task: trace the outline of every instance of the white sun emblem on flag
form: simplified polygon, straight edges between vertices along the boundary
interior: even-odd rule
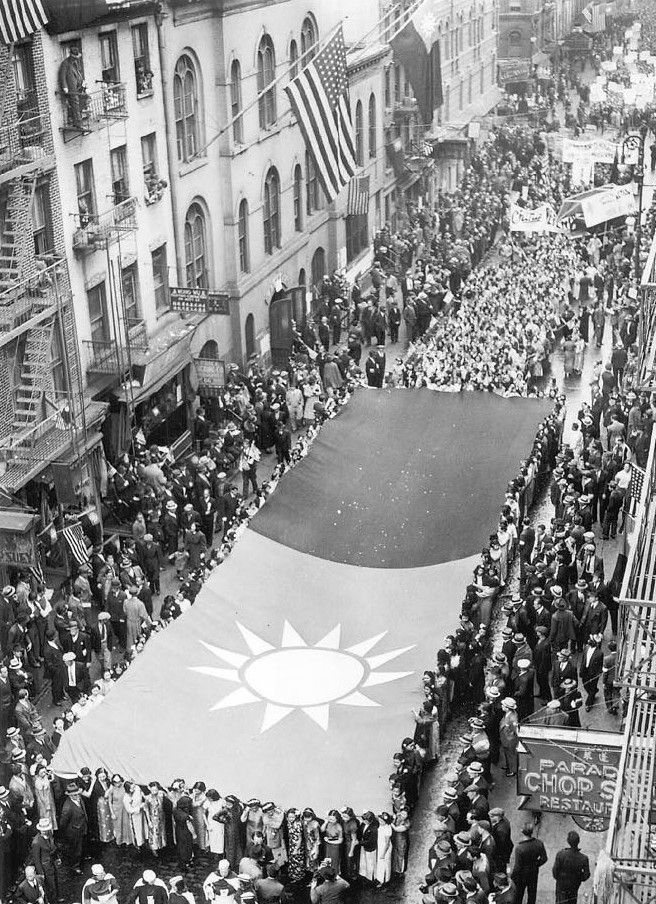
[[[364,689],[394,681],[412,675],[412,671],[378,671],[380,667],[413,649],[413,645],[370,656],[366,656],[387,633],[383,632],[345,649],[340,648],[341,629],[339,624],[314,645],[310,646],[289,623],[285,620],[280,646],[274,646],[237,622],[238,627],[250,652],[249,656],[200,641],[204,648],[232,668],[205,666],[188,667],[192,671],[241,685],[211,707],[212,711],[261,702],[266,704],[261,729],[262,733],[299,708],[324,730],[328,729],[331,705],[373,707],[381,705],[363,693]]]

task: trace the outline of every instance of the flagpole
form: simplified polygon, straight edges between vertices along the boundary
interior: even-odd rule
[[[291,64],[278,76],[264,87],[253,100],[232,117],[200,148],[189,159],[194,160],[203,155],[210,146],[216,141],[250,110],[259,104],[260,100],[273,88],[289,75],[294,67],[299,65],[297,61],[295,64]],[[385,31],[390,26],[383,26],[383,35],[381,39],[387,44],[402,31],[406,24],[408,19],[427,0],[413,0],[413,2],[401,16],[399,22],[399,27],[388,38],[384,39]],[[375,26],[363,35],[356,43],[356,47],[369,39],[371,35],[379,31],[382,23],[389,18],[400,4],[396,4],[376,22]],[[342,19],[324,39],[318,39],[306,52],[305,56],[318,48],[324,48],[344,24]],[[314,56],[296,73],[300,75],[312,62]],[[367,48],[360,48],[360,53]]]

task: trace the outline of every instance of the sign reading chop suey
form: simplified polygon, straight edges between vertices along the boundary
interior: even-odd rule
[[[520,730],[519,764],[517,788],[518,794],[526,796],[521,808],[549,812],[565,813],[575,816],[590,816],[608,818],[611,812],[621,753],[621,736],[605,732],[581,732],[535,726],[528,726]]]

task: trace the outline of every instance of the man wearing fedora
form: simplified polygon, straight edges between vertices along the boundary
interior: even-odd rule
[[[517,748],[518,744],[518,731],[517,702],[511,697],[506,697],[502,701],[503,716],[500,723],[500,737],[501,751],[500,766],[505,766],[506,775],[511,777],[517,774],[518,764]]]
[[[548,858],[543,842],[533,837],[534,827],[532,823],[526,823],[522,830],[522,838],[518,841],[514,851],[515,858],[511,877],[517,888],[516,904],[522,904],[526,892],[527,895],[527,904],[536,904],[539,869],[547,862]]]
[[[67,860],[76,874],[80,875],[82,871],[82,863],[84,846],[88,831],[88,823],[87,814],[81,796],[80,787],[77,781],[67,783],[66,790],[66,798],[63,804],[59,824],[59,831],[65,846]]]
[[[60,65],[59,74],[59,87],[67,102],[70,126],[83,131],[85,127],[83,118],[88,100],[82,65],[82,53],[78,46],[74,45],[69,48],[69,54]]]
[[[598,691],[599,679],[602,673],[604,657],[601,648],[603,638],[602,634],[591,634],[586,645],[583,650],[580,665],[580,674],[587,697],[585,701],[586,711],[589,712],[593,707]]]
[[[48,904],[54,904],[63,900],[59,893],[59,876],[58,872],[60,861],[53,835],[53,827],[50,819],[40,819],[36,826],[37,833],[31,842],[31,858],[38,874],[43,876]]]

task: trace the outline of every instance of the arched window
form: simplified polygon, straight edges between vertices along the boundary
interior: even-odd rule
[[[363,166],[364,154],[364,133],[363,110],[362,103],[358,100],[355,113],[355,156],[356,162],[359,166]]]
[[[510,58],[515,57],[520,57],[522,54],[522,35],[520,31],[511,31],[508,35],[508,55]]]
[[[445,24],[444,34],[445,36],[443,44],[444,58],[449,59],[451,54],[450,53],[451,48],[450,41],[450,27],[448,19]]]
[[[371,93],[369,101],[369,118],[368,122],[369,134],[369,158],[375,158],[377,154],[377,134],[376,111],[376,99],[374,93]]]
[[[245,335],[246,357],[248,361],[255,353],[255,331],[254,316],[251,312],[247,317],[245,323]]]
[[[306,153],[306,189],[307,203],[306,208],[308,216],[321,208],[322,192],[313,159],[309,153]]]
[[[219,350],[218,343],[214,340],[208,340],[203,346],[200,352],[199,357],[202,359],[218,360],[219,356]]]
[[[312,46],[317,42],[317,30],[312,18],[308,16],[304,19],[301,30],[301,61],[303,67],[316,55],[316,48]]]
[[[301,286],[305,286],[306,284],[306,272],[304,268],[299,269],[298,280],[298,285]]]
[[[265,180],[263,213],[264,227],[264,245],[266,254],[272,254],[275,249],[281,246],[280,226],[280,184],[277,170],[272,167],[268,172]]]
[[[296,165],[294,169],[293,184],[293,199],[294,221],[295,231],[302,231],[303,225],[303,177],[301,165]]]
[[[271,37],[265,34],[259,43],[257,58],[257,87],[258,95],[275,80],[275,54],[274,47]],[[259,119],[261,128],[265,130],[276,122],[276,91],[274,85],[259,98]]]
[[[290,79],[294,79],[298,74],[298,47],[296,41],[292,40],[290,44]]]
[[[474,45],[474,25],[472,16],[472,12],[470,10],[468,25],[468,46],[471,47]]]
[[[230,78],[231,119],[241,113],[242,107],[241,84],[241,68],[238,60],[234,60],[231,65]],[[241,115],[233,124],[233,137],[235,142],[239,143],[243,143],[243,118]]]
[[[248,224],[249,212],[247,199],[244,199],[240,202],[238,214],[238,240],[240,269],[242,273],[248,273],[250,270],[250,262],[249,241]]]
[[[188,161],[196,152],[201,142],[201,129],[199,99],[199,85],[195,66],[191,58],[186,54],[181,56],[176,65],[174,75],[174,107],[176,127],[177,153],[179,161]]]
[[[187,287],[209,287],[208,276],[206,228],[205,215],[199,203],[194,203],[189,208],[185,219],[184,234],[186,281]]]
[[[325,252],[323,248],[319,246],[316,250],[312,258],[311,265],[311,282],[312,286],[317,286],[321,281],[325,273]]]

